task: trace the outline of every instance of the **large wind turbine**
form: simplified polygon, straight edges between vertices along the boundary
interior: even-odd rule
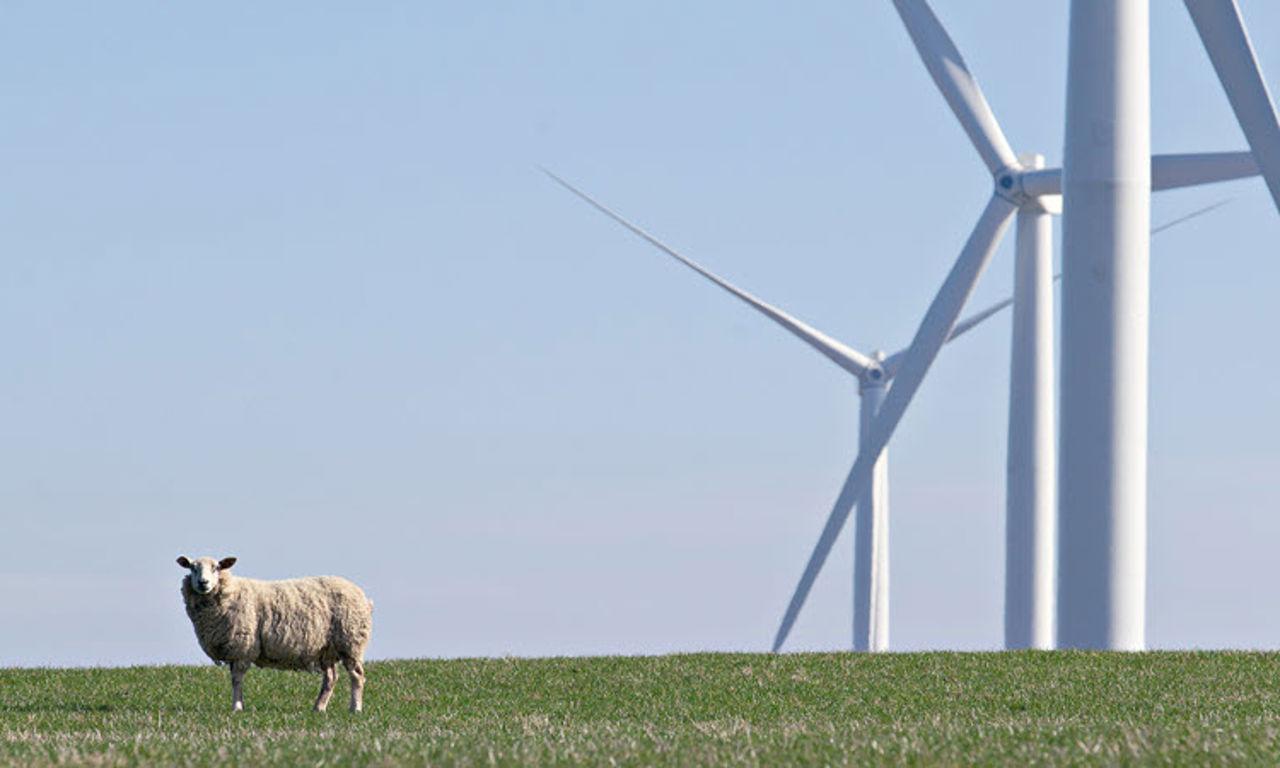
[[[1145,647],[1147,393],[1149,258],[1149,192],[1158,170],[1146,163],[1150,141],[1149,0],[1072,0],[1070,11],[1065,146],[1062,186],[1066,201],[1063,244],[1062,375],[1059,518],[1058,641],[1064,647],[1139,650]],[[1280,125],[1235,0],[1184,0],[1278,209],[1280,205]]]
[[[865,444],[878,450],[888,441],[1015,211],[1019,219],[1015,273],[1015,315],[1012,350],[1006,526],[1006,644],[1010,647],[1053,647],[1053,574],[1055,493],[1051,284],[1051,213],[1059,209],[1063,172],[1044,168],[1038,155],[1015,156],[979,86],[947,33],[924,0],[894,0],[894,4],[927,70],[992,175],[995,187],[988,205],[923,321]],[[1250,153],[1218,153],[1143,157],[1147,170],[1144,189],[1187,186],[1244,177],[1258,173]],[[776,651],[785,640],[852,506],[867,484],[875,456],[860,453],[807,564],[774,641]]]
[[[874,418],[905,358],[905,351],[888,356],[881,352],[866,354],[836,340],[734,285],[691,260],[558,176],[543,169],[552,179],[603,213],[673,258],[755,309],[818,351],[858,380],[860,400],[860,450],[865,446]],[[888,648],[889,624],[889,550],[888,545],[889,507],[888,462],[887,451],[880,450],[866,490],[859,499],[854,545],[853,649],[860,651],[882,651]],[[956,338],[1008,306],[1010,301],[997,304],[958,323],[947,340]]]

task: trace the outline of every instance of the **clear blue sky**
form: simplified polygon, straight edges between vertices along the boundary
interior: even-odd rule
[[[0,287],[0,665],[203,661],[179,602],[177,554],[238,554],[243,574],[270,578],[335,571],[361,582],[377,602],[373,657],[764,650],[857,447],[855,382],[819,355],[631,237],[538,174],[543,162],[740,284],[862,350],[904,346],[986,200],[990,182],[886,2],[754,3],[12,3],[0,28],[0,243],[5,271]],[[1156,647],[1280,647],[1277,355],[1266,335],[1278,322],[1280,219],[1257,179],[1158,196],[1157,223],[1226,196],[1234,203],[1153,241],[1149,642]],[[892,644],[896,649],[997,647],[1001,639],[1004,441],[1009,331],[1007,315],[946,350],[892,443]],[[1061,159],[1067,2],[935,1],[1016,149]],[[1153,144],[1157,151],[1233,150],[1246,146],[1180,2],[1153,1]],[[847,530],[793,634],[792,649],[840,649],[849,645],[851,550]],[[1280,5],[1242,2],[1273,91],[1280,91]],[[1004,297],[1013,277],[1009,241],[982,280],[973,307]]]

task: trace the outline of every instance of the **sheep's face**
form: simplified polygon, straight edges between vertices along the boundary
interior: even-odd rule
[[[177,559],[179,566],[189,569],[189,573],[187,577],[192,591],[201,595],[208,595],[217,591],[221,582],[221,572],[230,569],[237,559],[233,557],[218,560],[208,557],[202,557],[190,560],[184,556]]]

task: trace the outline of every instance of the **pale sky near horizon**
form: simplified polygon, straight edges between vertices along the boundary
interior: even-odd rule
[[[546,165],[721,274],[862,351],[905,346],[988,197],[991,180],[920,63],[890,3],[273,3],[5,3],[0,31],[0,242],[5,268],[0,301],[0,666],[204,662],[181,606],[176,555],[238,555],[237,572],[265,578],[336,572],[360,582],[376,602],[373,658],[765,650],[857,447],[857,384],[825,359],[553,185],[536,168]],[[1259,179],[1157,195],[1154,223],[1228,197],[1231,204],[1153,239],[1148,639],[1152,648],[1280,648],[1280,446],[1280,362],[1267,335],[1280,322],[1280,218]],[[1010,318],[1004,314],[943,352],[890,446],[893,649],[993,649],[1001,646],[1004,459]],[[1061,160],[1067,1],[936,0],[933,6],[979,79],[1015,150]],[[1180,1],[1152,1],[1153,149],[1159,152],[1239,150],[1246,145]],[[846,530],[795,629],[788,650],[845,649],[850,641],[851,538]],[[1240,0],[1273,94],[1280,91],[1280,4]],[[1010,236],[980,283],[970,310],[1005,297],[1013,278]]]

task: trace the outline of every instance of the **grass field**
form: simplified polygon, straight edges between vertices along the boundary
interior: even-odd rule
[[[1136,762],[1195,765],[1280,763],[1280,653],[1198,653],[1097,654],[1067,653],[849,655],[766,655],[714,654],[659,657],[522,660],[392,661],[369,664],[365,714],[354,716],[345,711],[345,677],[327,714],[309,712],[319,676],[254,669],[246,679],[246,713],[230,714],[227,673],[213,666],[67,670],[0,670],[0,764],[389,765],[619,764],[624,765],[951,763],[995,764]]]

